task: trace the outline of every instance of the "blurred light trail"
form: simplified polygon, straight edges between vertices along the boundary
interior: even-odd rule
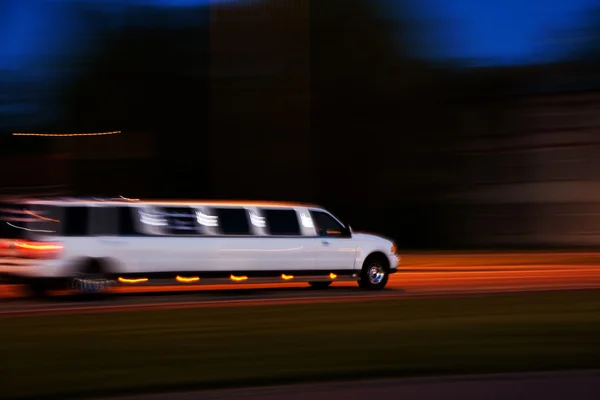
[[[48,137],[71,137],[94,136],[102,136],[120,134],[122,131],[110,131],[108,132],[82,133],[24,133],[18,132],[11,134],[14,136],[27,136]]]
[[[438,267],[432,271],[428,265],[413,265],[404,265],[399,273],[390,276],[388,287],[380,296],[383,300],[388,295],[398,296],[417,295],[488,293],[540,290],[562,290],[600,288],[600,264],[592,265],[532,265],[459,266]],[[190,285],[190,281],[185,284],[162,286],[118,286],[111,289],[116,293],[160,293],[194,291],[204,292],[249,289],[289,289],[270,293],[262,291],[254,295],[253,299],[268,298],[273,304],[299,296],[296,289],[309,287],[305,282],[295,282],[290,280],[285,283],[261,284],[244,283],[240,284]],[[15,298],[27,296],[26,287],[17,285],[0,285],[0,298]],[[341,294],[349,295],[349,290],[358,286],[353,282],[334,282],[332,287],[348,288],[342,292],[334,290],[318,291],[320,298],[335,298]],[[309,290],[301,293],[300,297],[316,291]],[[439,264],[444,261],[444,257],[438,257]],[[361,298],[360,294],[356,293],[357,298]]]

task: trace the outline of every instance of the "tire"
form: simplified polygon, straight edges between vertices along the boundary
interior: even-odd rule
[[[330,285],[331,287],[332,282],[330,281],[319,281],[317,282],[308,282],[310,286],[314,289],[320,289],[318,290],[327,289]]]
[[[381,290],[385,288],[389,278],[389,261],[384,256],[378,255],[371,255],[365,260],[361,271],[361,279],[357,282],[360,288],[368,290]]]
[[[97,260],[89,260],[83,264],[78,273],[73,277],[71,287],[75,291],[77,296],[87,299],[98,299],[106,297],[110,282],[106,276],[103,264]]]

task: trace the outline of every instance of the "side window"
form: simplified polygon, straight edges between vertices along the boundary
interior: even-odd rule
[[[225,235],[250,235],[251,233],[247,211],[243,208],[215,208],[214,212],[217,217],[221,233]]]
[[[297,236],[301,235],[301,231],[298,219],[298,216],[295,210],[275,209],[263,209],[262,213],[266,220],[266,229],[269,235],[276,235]]]
[[[127,236],[139,236],[143,234],[137,230],[135,225],[134,214],[137,210],[132,207],[118,207],[118,235]]]
[[[324,212],[318,211],[310,211],[316,229],[319,236],[330,237],[336,237],[347,238],[351,237],[349,229],[341,224],[334,218],[330,215]]]
[[[62,226],[62,235],[67,236],[86,236],[88,233],[89,211],[88,207],[75,206],[73,207],[64,207],[64,220]]]
[[[169,234],[174,235],[199,235],[200,233],[195,211],[190,207],[169,207],[167,208],[162,208],[163,216],[167,223],[166,229]]]
[[[112,236],[117,234],[117,222],[118,224],[116,209],[115,207],[91,207],[90,210],[91,218],[89,234],[95,236]]]

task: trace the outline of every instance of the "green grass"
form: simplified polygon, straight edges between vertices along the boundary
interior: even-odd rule
[[[341,304],[289,305],[256,307],[145,311],[99,314],[9,318],[0,318],[0,397],[10,398],[25,397],[36,399],[135,392],[216,387],[224,386],[425,374],[489,372],[600,367],[600,292],[584,291],[567,293],[519,294],[472,298],[417,299]]]

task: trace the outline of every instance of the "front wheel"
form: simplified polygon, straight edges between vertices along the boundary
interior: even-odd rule
[[[361,271],[361,278],[358,282],[360,288],[371,290],[381,290],[386,286],[389,276],[389,265],[387,259],[381,256],[372,256],[367,258],[363,264],[363,267]]]

